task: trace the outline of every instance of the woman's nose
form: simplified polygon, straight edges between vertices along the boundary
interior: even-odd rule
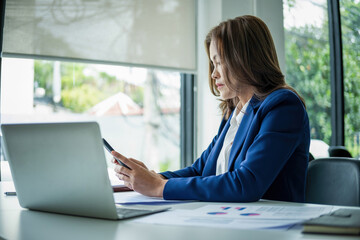
[[[212,72],[211,76],[214,80],[215,79],[219,78],[219,73],[216,69],[215,67],[214,70]]]

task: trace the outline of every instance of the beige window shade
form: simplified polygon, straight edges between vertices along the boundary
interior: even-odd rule
[[[71,1],[61,0],[6,0],[3,48],[3,57],[37,57],[91,61],[102,63],[160,67],[183,70],[195,70],[196,66],[195,43],[195,0],[75,0]]]

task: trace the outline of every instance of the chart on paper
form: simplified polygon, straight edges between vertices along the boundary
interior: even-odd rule
[[[262,205],[256,206],[252,205],[224,206],[213,204],[215,205],[208,205],[192,210],[177,209],[138,219],[133,221],[147,223],[173,225],[183,225],[200,226],[245,229],[282,229],[286,230],[295,224],[302,222],[303,220],[319,216],[323,214],[328,213],[332,210],[332,207],[325,206],[323,207],[296,206]]]

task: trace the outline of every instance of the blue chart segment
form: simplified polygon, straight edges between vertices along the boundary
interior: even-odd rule
[[[247,208],[245,207],[236,207],[235,209],[239,211],[241,211]]]
[[[206,214],[213,215],[223,215],[228,213],[225,212],[209,212]]]
[[[232,207],[221,207],[222,210],[228,210]]]
[[[239,215],[243,216],[257,216],[261,214],[258,213],[243,213]]]

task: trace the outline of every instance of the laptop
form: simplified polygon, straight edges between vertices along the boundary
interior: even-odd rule
[[[2,124],[1,127],[4,145],[5,156],[9,163],[15,187],[20,205],[24,208],[35,210],[88,217],[111,219],[123,219],[150,214],[166,210],[170,208],[155,208],[149,209],[131,208],[115,205],[113,193],[108,174],[104,149],[99,126],[96,122],[73,122],[71,123],[42,123]]]

